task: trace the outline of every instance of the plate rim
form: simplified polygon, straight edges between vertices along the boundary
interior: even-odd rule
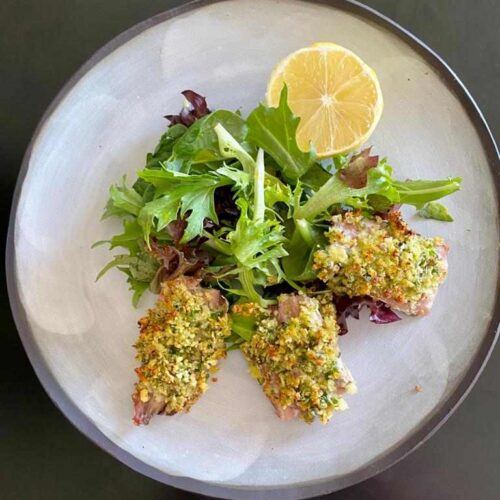
[[[95,52],[67,81],[46,109],[35,130],[25,153],[17,179],[12,201],[6,245],[6,272],[9,301],[18,333],[31,364],[44,389],[54,404],[76,428],[96,445],[133,470],[165,484],[193,492],[226,498],[256,498],[256,493],[263,498],[282,498],[284,490],[295,498],[304,498],[332,492],[348,487],[375,476],[398,462],[417,449],[443,425],[471,391],[487,362],[498,338],[500,330],[500,273],[497,279],[496,296],[492,317],[484,338],[468,369],[453,392],[422,425],[402,442],[364,466],[341,477],[269,488],[240,488],[202,481],[186,477],[169,475],[145,463],[120,447],[103,434],[70,399],[49,370],[32,335],[26,313],[20,301],[15,264],[15,223],[21,190],[26,176],[33,148],[45,125],[59,105],[82,77],[109,54],[146,30],[170,19],[203,7],[227,0],[194,0],[158,14],[136,24],[118,35]],[[500,158],[498,149],[489,127],[480,109],[463,83],[443,59],[430,47],[406,29],[380,12],[355,0],[300,0],[306,3],[320,4],[338,9],[372,22],[396,35],[424,58],[443,79],[445,84],[459,100],[479,136],[495,181],[497,206],[500,200]]]

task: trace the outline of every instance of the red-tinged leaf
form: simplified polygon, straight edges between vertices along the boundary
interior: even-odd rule
[[[347,165],[340,172],[340,178],[345,184],[354,189],[360,189],[366,187],[368,178],[368,170],[377,166],[379,158],[378,156],[370,156],[370,152],[371,148],[366,148],[358,154],[352,156]]]
[[[371,312],[369,320],[377,324],[386,324],[391,323],[397,321],[401,319],[388,305],[381,301],[375,301],[370,306]]]
[[[179,248],[170,245],[160,244],[152,240],[151,247],[151,253],[161,264],[150,286],[151,290],[158,293],[163,282],[169,280],[182,276],[198,276],[208,264],[210,259],[207,253],[198,247],[190,246],[186,246]]]
[[[181,93],[185,97],[192,107],[193,114],[196,118],[200,118],[206,115],[210,112],[207,105],[206,98],[202,96],[191,90],[186,90]]]
[[[370,297],[366,296],[354,297],[341,296],[334,299],[337,312],[337,322],[340,328],[340,335],[345,335],[348,331],[347,322],[347,318],[352,317],[358,320],[360,312],[363,307],[367,307],[371,310],[369,320],[376,324],[385,324],[394,322],[401,319],[397,314],[392,311],[388,305],[381,301],[375,301]]]
[[[184,219],[177,219],[171,222],[167,225],[166,229],[172,240],[175,246],[177,247],[184,233],[187,223]]]
[[[181,124],[187,127],[191,126],[196,120],[210,113],[205,97],[202,96],[191,90],[186,90],[181,93],[188,101],[188,105],[185,105],[177,115],[167,115],[164,117],[170,121],[170,125]]]

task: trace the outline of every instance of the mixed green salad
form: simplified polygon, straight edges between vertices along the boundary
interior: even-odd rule
[[[98,278],[114,267],[125,273],[135,307],[146,290],[157,293],[165,280],[184,275],[199,276],[205,285],[220,290],[230,304],[252,302],[264,308],[275,303],[280,294],[307,290],[311,295],[318,279],[314,264],[314,253],[328,244],[326,235],[333,214],[356,212],[367,218],[377,215],[383,218],[401,205],[412,205],[422,217],[448,221],[453,219],[445,207],[435,201],[458,190],[461,182],[459,177],[439,180],[400,180],[395,177],[387,159],[372,155],[369,149],[319,160],[312,145],[309,151],[302,151],[295,140],[299,119],[289,110],[286,85],[282,91],[278,107],[272,108],[261,104],[245,117],[238,111],[208,109],[205,98],[190,90],[182,92],[186,100],[180,114],[167,116],[169,126],[131,184],[124,176],[121,182],[111,187],[103,218],[118,217],[123,221],[123,230],[107,241],[97,242],[120,250],[99,274]],[[235,346],[250,338],[253,327],[250,318],[233,313],[229,344]],[[389,316],[379,322],[390,321],[389,307],[384,303],[383,309]],[[371,305],[374,320],[381,319]]]

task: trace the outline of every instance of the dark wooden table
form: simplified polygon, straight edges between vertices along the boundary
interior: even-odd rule
[[[24,151],[37,123],[46,107],[69,76],[97,49],[123,30],[148,17],[183,2],[167,0],[0,0],[0,206],[2,230],[6,231],[12,193]],[[0,290],[1,345],[0,358],[0,498],[8,500],[41,499],[67,499],[71,500],[193,498],[197,496],[168,487],[135,473],[100,450],[74,429],[50,401],[36,378],[21,345],[11,316],[6,289],[3,285]],[[484,500],[500,498],[500,353],[498,346],[478,383],[465,402],[437,434],[408,458],[387,471],[365,482],[330,496],[337,499],[431,500],[444,499]],[[364,0],[370,5],[395,20],[418,36],[443,56],[467,86],[483,111],[498,141],[500,129],[500,1],[494,0]]]

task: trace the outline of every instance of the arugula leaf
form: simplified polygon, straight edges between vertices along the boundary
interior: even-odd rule
[[[299,179],[305,185],[315,190],[320,189],[332,176],[336,172],[331,173],[326,170],[318,163],[314,163],[310,169]]]
[[[348,159],[347,155],[336,155],[328,159],[324,159],[319,162],[315,162],[312,166],[300,179],[301,183],[315,190],[317,190],[330,179],[332,175],[344,168],[348,164]]]
[[[426,204],[417,212],[418,215],[424,218],[450,222],[454,220],[447,208],[443,205],[437,202],[430,202]]]
[[[172,150],[176,140],[180,138],[186,132],[187,128],[181,124],[176,124],[167,129],[167,131],[161,136],[160,140],[153,153],[148,153],[146,159],[145,169],[162,169],[162,163],[168,160],[172,154]],[[152,200],[154,196],[154,187],[139,177],[134,183],[132,187],[142,197],[144,204]]]
[[[138,222],[143,229],[144,239],[149,245],[149,238],[152,228],[161,231],[171,222],[179,217],[186,218],[187,225],[180,243],[185,243],[202,234],[204,220],[207,218],[218,224],[218,218],[215,210],[214,195],[216,188],[234,183],[231,179],[217,171],[203,174],[192,175],[166,170],[146,170],[138,172],[139,177],[156,187],[156,198],[144,206],[138,214]]]
[[[169,170],[186,173],[189,173],[192,164],[207,163],[223,160],[225,156],[221,154],[218,137],[214,129],[215,125],[220,124],[239,142],[243,142],[247,132],[245,121],[239,114],[225,110],[217,110],[196,121],[176,143],[173,148],[172,154],[164,166]]]
[[[287,103],[288,88],[284,86],[281,93],[278,108],[269,108],[261,104],[249,116],[247,120],[248,126],[248,140],[255,143],[259,147],[265,150],[275,161],[280,168],[283,175],[286,180],[293,183],[308,171],[314,162],[315,154],[313,147],[309,152],[300,151],[296,141],[296,132],[301,118],[294,116]]]

